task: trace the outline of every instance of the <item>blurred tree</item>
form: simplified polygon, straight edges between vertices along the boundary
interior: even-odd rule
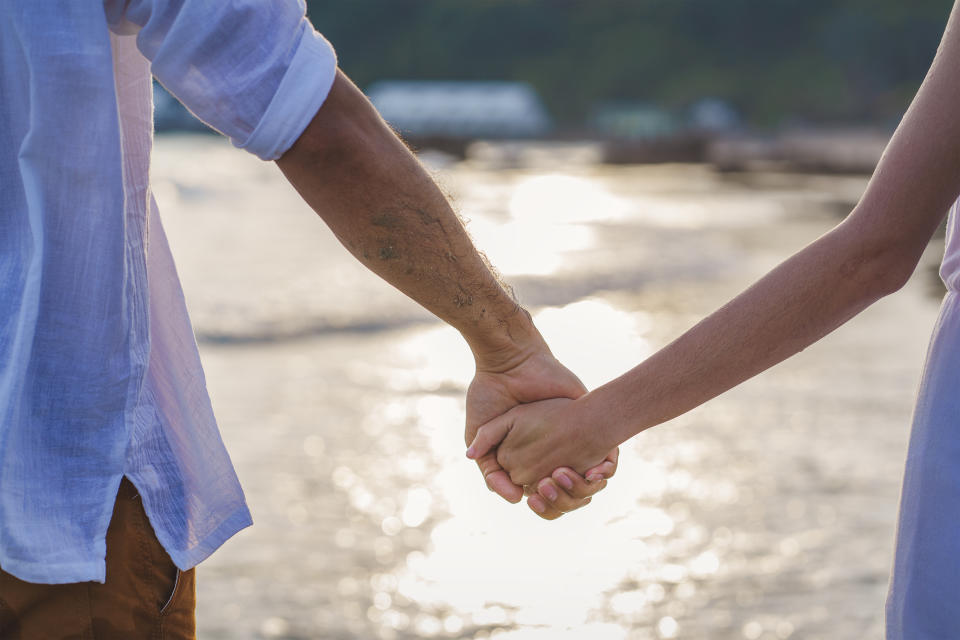
[[[768,125],[788,120],[827,123],[872,121],[886,123],[899,117],[931,61],[952,3],[948,0],[715,0],[424,0],[309,0],[309,14],[315,25],[336,45],[341,65],[362,87],[378,79],[467,79],[528,81],[540,92],[553,116],[569,126],[580,126],[596,104],[613,100],[638,100],[680,108],[704,97],[720,97],[739,107],[753,124]]]

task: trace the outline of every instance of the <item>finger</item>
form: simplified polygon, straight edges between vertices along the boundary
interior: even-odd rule
[[[619,447],[611,451],[603,462],[596,466],[586,471],[583,475],[588,481],[592,483],[604,479],[612,478],[615,474],[618,468],[619,452]]]
[[[530,509],[538,516],[546,520],[554,520],[563,515],[563,512],[555,508],[546,501],[538,494],[533,494],[528,499],[527,503]]]
[[[478,428],[473,441],[467,449],[466,456],[471,459],[478,459],[485,455],[493,449],[506,437],[513,425],[513,418],[506,414],[495,418]]]
[[[607,456],[606,461],[612,463],[614,467],[614,473],[618,465],[619,457],[620,452],[619,447],[615,447]]]
[[[523,488],[512,483],[506,472],[501,469],[485,474],[485,480],[489,489],[502,497],[509,502],[515,504],[519,502],[523,497]]]
[[[523,492],[523,488],[514,484],[510,481],[509,477],[497,460],[496,455],[496,450],[495,450],[479,458],[476,462],[483,476],[488,489],[496,493],[511,503],[518,503],[522,498]]]
[[[602,478],[599,482],[588,483],[585,478],[571,469],[567,468],[559,468],[553,472],[551,477],[556,486],[564,493],[572,499],[579,500],[592,496],[601,490],[606,486],[606,480]],[[549,495],[543,494],[548,499]]]
[[[538,483],[537,487],[539,496],[543,498],[549,505],[561,512],[568,512],[573,511],[585,505],[589,502],[589,498],[574,497],[564,490],[551,478],[545,478]]]

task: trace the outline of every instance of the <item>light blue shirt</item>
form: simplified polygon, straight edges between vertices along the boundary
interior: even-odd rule
[[[252,519],[216,426],[183,296],[149,184],[152,119],[151,73],[198,116],[229,137],[235,145],[266,159],[276,159],[298,138],[325,99],[337,66],[331,46],[306,22],[303,3],[290,0],[80,0],[23,0],[4,2],[0,21],[0,568],[29,582],[52,583],[105,580],[105,537],[120,479],[126,474],[137,487],[158,538],[180,569],[195,566]]]

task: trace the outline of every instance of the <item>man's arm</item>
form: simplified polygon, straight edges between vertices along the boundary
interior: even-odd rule
[[[467,441],[472,440],[475,428],[519,403],[554,397],[577,397],[586,391],[578,379],[555,359],[529,317],[500,282],[473,245],[460,220],[422,166],[386,124],[362,93],[339,70],[329,95],[305,132],[277,162],[288,179],[352,254],[366,266],[463,334],[475,356],[477,372],[467,397]],[[511,483],[492,454],[478,461],[490,488],[512,502],[520,499],[523,489]],[[575,498],[584,499],[600,486],[596,484]],[[614,467],[608,463],[601,471],[610,476]]]
[[[357,88],[340,72],[323,106],[303,134],[277,162],[287,178],[348,249],[363,264],[461,332],[474,352],[492,360],[501,353],[504,366],[544,345],[526,312],[515,302],[478,254],[446,199],[422,167]]]
[[[622,442],[645,429],[682,414],[809,346],[885,295],[896,291],[908,280],[928,242],[960,190],[960,17],[955,5],[939,49],[926,78],[888,146],[859,204],[841,224],[784,262],[737,297],[631,371],[571,403],[546,403],[542,409],[523,407],[483,428],[474,455],[505,437],[498,458],[516,483],[529,482],[561,463],[581,471],[596,462],[598,451]]]

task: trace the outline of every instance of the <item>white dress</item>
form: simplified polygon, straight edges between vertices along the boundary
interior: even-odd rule
[[[931,340],[915,409],[902,491],[894,565],[886,607],[887,640],[960,640],[960,218],[959,201],[951,208],[947,231],[947,242],[941,275],[948,289]]]

